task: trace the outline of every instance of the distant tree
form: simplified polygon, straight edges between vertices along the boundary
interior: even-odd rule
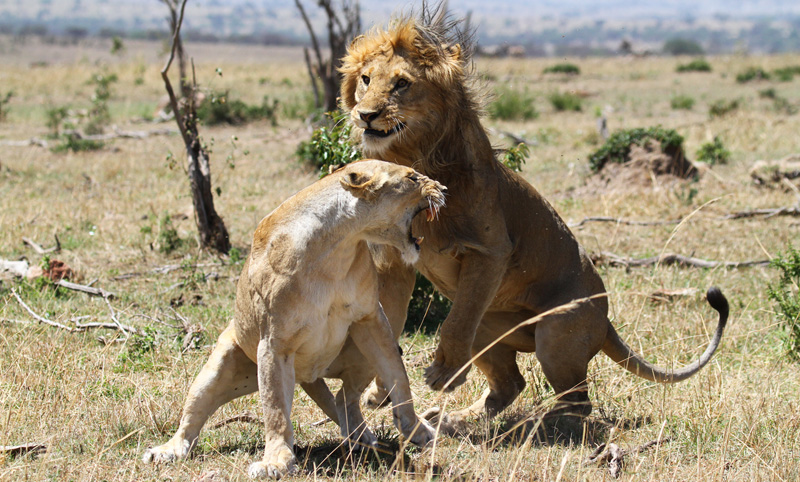
[[[316,62],[312,63],[308,49],[304,49],[305,57],[314,92],[316,107],[322,107],[327,113],[338,110],[337,99],[339,94],[341,79],[338,69],[341,64],[341,59],[346,53],[346,49],[350,42],[361,29],[360,10],[359,0],[342,0],[340,9],[335,8],[332,0],[316,0],[317,5],[324,10],[327,20],[327,26],[329,55],[325,58],[321,51],[320,45],[309,18],[300,0],[294,1],[305,23],[310,35]],[[316,81],[316,77],[321,81],[324,98],[320,98],[319,90]]]
[[[672,55],[700,55],[704,54],[704,51],[700,44],[693,40],[682,38],[674,38],[665,42],[663,48],[664,53]]]

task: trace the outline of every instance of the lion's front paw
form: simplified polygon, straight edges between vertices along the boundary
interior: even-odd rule
[[[421,416],[432,425],[438,434],[443,434],[451,436],[464,432],[466,425],[466,420],[463,416],[463,411],[447,413],[443,413],[439,407],[432,407],[424,412]]]
[[[252,478],[261,478],[268,477],[276,480],[281,478],[296,471],[296,460],[292,451],[286,447],[283,447],[270,454],[266,454],[262,461],[252,463],[248,469],[248,475]]]
[[[358,451],[370,449],[374,449],[378,447],[378,440],[371,430],[364,425],[349,435],[343,434],[350,451]]]
[[[451,391],[465,382],[470,367],[467,362],[452,364],[447,364],[445,360],[437,358],[431,366],[425,369],[424,375],[426,384],[432,389],[442,391]],[[462,370],[465,365],[468,366]]]
[[[174,439],[160,446],[147,449],[141,458],[144,463],[157,463],[172,462],[178,459],[186,458],[191,450],[191,445],[190,441],[183,439],[174,440]]]

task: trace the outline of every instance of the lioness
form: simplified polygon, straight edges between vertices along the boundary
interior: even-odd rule
[[[548,381],[558,395],[557,411],[586,416],[591,410],[586,380],[589,360],[601,350],[630,372],[657,382],[677,382],[699,371],[718,348],[729,310],[726,299],[716,287],[708,290],[707,299],[720,316],[713,340],[698,361],[683,369],[670,371],[651,365],[622,341],[608,319],[604,284],[592,263],[556,211],[528,182],[496,160],[489,138],[480,121],[478,107],[482,101],[473,88],[469,37],[459,30],[458,25],[423,7],[420,19],[407,18],[394,22],[389,30],[375,30],[354,40],[342,62],[342,102],[366,155],[409,166],[449,186],[447,206],[437,223],[414,222],[414,230],[426,238],[416,268],[454,303],[443,325],[433,364],[426,371],[426,383],[435,390],[452,389],[464,382],[471,356],[481,353],[474,363],[488,379],[489,389],[470,408],[449,414],[446,421],[457,422],[472,414],[496,415],[519,395],[526,382],[516,363],[517,352],[535,352]],[[397,336],[400,334],[413,285],[413,268],[385,255],[379,260],[380,300]],[[585,301],[528,325],[525,321],[579,298]],[[382,399],[373,391],[372,401]]]
[[[433,438],[432,428],[414,414],[408,379],[394,338],[378,299],[377,273],[367,243],[387,244],[400,252],[404,262],[413,263],[418,259],[421,239],[411,236],[411,222],[418,213],[427,209],[430,221],[444,204],[444,186],[406,167],[374,160],[349,165],[289,198],[260,222],[254,234],[252,248],[238,282],[234,318],[220,336],[209,359],[189,389],[178,431],[166,444],[146,450],[143,461],[167,461],[189,455],[206,420],[222,404],[259,389],[265,421],[266,445],[263,460],[250,465],[249,475],[279,478],[295,468],[290,414],[295,381],[302,382],[314,395],[320,391],[321,377],[339,377],[349,364],[347,356],[337,357],[348,336],[380,376],[389,383],[396,427],[412,442],[422,446]],[[329,416],[340,423],[344,437],[352,436],[362,420],[355,396],[355,408],[320,398],[321,405]],[[366,434],[367,444],[375,438]]]

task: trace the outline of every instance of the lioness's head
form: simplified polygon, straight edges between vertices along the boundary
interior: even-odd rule
[[[386,30],[376,30],[354,39],[342,61],[343,80],[341,90],[342,108],[349,113],[357,135],[360,134],[365,155],[385,158],[388,150],[406,146],[429,144],[428,140],[442,136],[442,128],[449,116],[458,115],[460,109],[474,107],[462,105],[471,101],[471,96],[466,94],[467,86],[465,80],[467,74],[468,50],[464,45],[465,36],[454,24],[439,20],[426,19],[425,11],[421,19],[402,19]]]
[[[351,164],[333,174],[339,177],[340,184],[355,197],[359,198],[361,206],[357,210],[357,215],[365,217],[364,237],[369,241],[393,246],[400,250],[403,258],[407,263],[412,264],[417,261],[423,238],[414,236],[412,232],[412,220],[425,210],[428,221],[433,221],[438,215],[439,209],[445,205],[445,195],[446,187],[410,168],[388,162],[373,160],[368,160]]]

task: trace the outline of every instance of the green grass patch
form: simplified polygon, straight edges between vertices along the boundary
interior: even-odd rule
[[[582,110],[582,98],[573,93],[567,92],[563,93],[555,92],[548,95],[548,99],[553,107],[557,111],[574,111],[578,112]]]
[[[543,71],[543,74],[547,74],[551,73],[555,74],[580,75],[580,69],[577,65],[570,63],[560,63],[545,68]]]
[[[691,72],[711,72],[712,70],[711,64],[706,60],[702,58],[697,58],[686,64],[679,64],[676,68],[676,72],[682,73]]]
[[[715,136],[712,142],[705,143],[700,147],[696,153],[696,160],[710,165],[723,164],[727,164],[731,157],[731,153],[723,144],[719,136]]]
[[[539,115],[534,105],[535,97],[527,91],[522,91],[506,88],[501,88],[496,91],[496,95],[488,110],[491,117],[495,119],[508,120],[531,120],[537,118]]]
[[[695,103],[695,98],[685,95],[677,95],[672,97],[670,101],[670,105],[673,110],[691,110]]]
[[[794,361],[800,361],[800,295],[797,290],[800,285],[800,252],[790,245],[785,254],[779,253],[777,257],[771,260],[770,266],[780,271],[780,278],[776,284],[769,284],[767,288],[767,295],[770,300],[776,303],[778,309],[777,313],[782,325],[784,346],[787,356]]]
[[[750,67],[745,70],[741,72],[736,75],[736,83],[747,83],[752,81],[767,80],[771,78],[770,74],[763,69],[759,67]]]

